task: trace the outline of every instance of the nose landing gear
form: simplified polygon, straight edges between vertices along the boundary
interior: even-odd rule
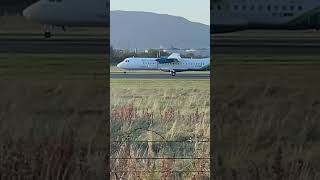
[[[45,31],[44,34],[45,39],[46,38],[50,38],[51,36],[51,32],[49,31]]]
[[[171,76],[175,76],[176,74],[177,73],[173,70],[171,71],[169,72],[171,72]]]
[[[53,28],[53,26],[49,25],[45,25],[43,26],[44,32],[44,37],[46,38],[50,38],[52,36],[51,31]]]

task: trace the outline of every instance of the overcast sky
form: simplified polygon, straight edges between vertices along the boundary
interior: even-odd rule
[[[208,25],[210,24],[210,0],[110,0],[110,10],[114,10],[137,11],[152,12],[163,14],[167,14],[176,16],[180,16],[194,22],[199,22]]]

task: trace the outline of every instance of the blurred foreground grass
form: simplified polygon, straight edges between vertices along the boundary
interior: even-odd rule
[[[215,149],[217,161],[213,163],[217,166],[216,179],[258,179],[263,180],[294,179],[310,179],[315,180],[320,178],[320,150],[320,123],[319,119],[320,111],[320,70],[320,65],[318,57],[306,55],[292,56],[276,56],[271,54],[263,56],[234,56],[226,54],[221,54],[216,59],[213,73],[215,77],[211,87],[214,91],[213,114],[212,120],[215,124],[213,145]]]
[[[58,55],[44,54],[40,55],[20,54],[0,54],[0,82],[1,86],[0,91],[0,141],[1,145],[0,154],[0,179],[104,179],[106,174],[106,150],[109,146],[106,142],[108,132],[106,125],[108,120],[107,107],[107,79],[106,75],[107,67],[106,58],[102,56],[72,55]]]

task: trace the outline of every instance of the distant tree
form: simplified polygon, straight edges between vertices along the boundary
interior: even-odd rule
[[[115,50],[111,44],[110,49],[110,56],[113,56],[115,54]]]
[[[158,57],[159,53],[159,50],[157,49],[149,49],[147,53],[143,52],[131,52],[127,49],[122,50],[114,49],[112,45],[110,48],[110,60],[111,64],[115,65],[116,64],[122,61],[126,58],[131,57],[150,57],[148,58],[154,57]],[[166,52],[162,51],[161,50],[160,56],[162,57],[166,57],[170,55],[171,53]]]
[[[150,49],[149,49],[147,54],[146,52],[146,56],[149,57],[158,57],[159,51],[160,50],[154,49]]]

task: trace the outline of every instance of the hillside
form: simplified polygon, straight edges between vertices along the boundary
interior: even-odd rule
[[[111,11],[111,45],[115,48],[159,48],[161,45],[165,47],[175,46],[181,48],[198,48],[209,47],[210,41],[209,31],[210,27],[204,24],[192,22],[184,18],[180,17],[163,14],[159,14],[147,12],[121,11]]]

